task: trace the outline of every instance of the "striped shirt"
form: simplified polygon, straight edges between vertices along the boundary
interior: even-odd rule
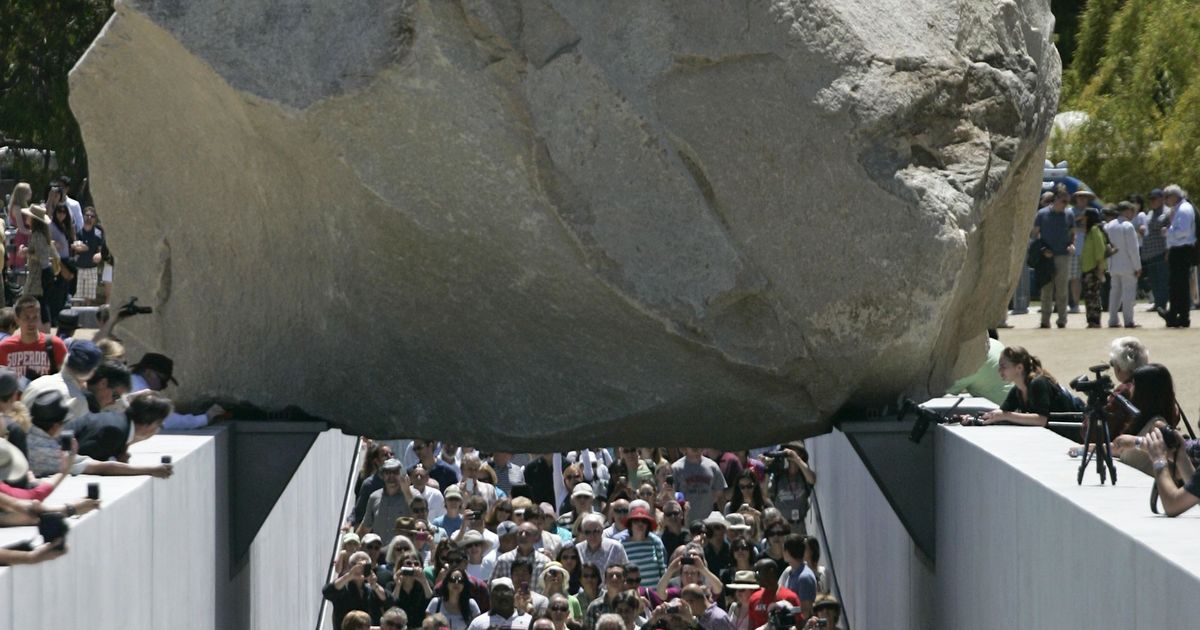
[[[648,538],[642,541],[633,541],[629,539],[628,531],[619,533],[617,540],[622,544],[629,562],[637,565],[640,570],[640,585],[653,588],[657,585],[665,570],[666,565],[664,545],[659,537],[653,533],[647,533]]]

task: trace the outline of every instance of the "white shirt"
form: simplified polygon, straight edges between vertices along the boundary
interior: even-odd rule
[[[68,196],[64,195],[66,204],[70,215],[72,219],[74,229],[77,235],[78,235],[84,224],[84,220],[81,206],[78,201]]]
[[[1107,223],[1104,228],[1112,245],[1117,248],[1117,252],[1108,259],[1108,273],[1115,273],[1132,275],[1141,269],[1141,262],[1136,228],[1133,223],[1128,220],[1118,218]]]
[[[500,630],[527,630],[531,624],[533,618],[528,614],[521,613],[515,609],[512,616],[506,618],[494,613],[482,614],[474,619],[469,626],[467,630],[487,630],[491,629]]]
[[[444,497],[439,490],[428,485],[425,488],[420,494],[425,498],[428,508],[428,519],[430,522],[446,513],[444,502]]]
[[[485,555],[481,560],[481,564],[467,564],[467,574],[486,583],[490,581],[495,566],[496,554],[492,552]]]
[[[1176,207],[1170,210],[1170,225],[1167,232],[1166,243],[1168,248],[1190,245],[1196,243],[1196,236],[1194,232],[1195,211],[1191,203],[1185,200]]]

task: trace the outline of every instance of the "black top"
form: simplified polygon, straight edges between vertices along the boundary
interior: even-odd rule
[[[101,412],[87,414],[69,423],[68,428],[74,430],[79,446],[78,453],[99,461],[105,461],[121,455],[126,452],[130,436],[130,428],[131,422],[123,412]]]
[[[999,409],[1010,412],[1032,413],[1049,418],[1050,413],[1076,411],[1074,402],[1061,386],[1056,385],[1046,378],[1039,376],[1029,382],[1027,396],[1023,400],[1020,391],[1016,386],[1012,388]]]
[[[335,628],[340,628],[344,617],[350,612],[356,610],[368,612],[374,625],[379,625],[382,613],[391,607],[391,594],[385,594],[385,600],[380,600],[369,588],[365,583],[360,586],[351,581],[341,589],[336,589],[334,581],[326,584],[322,591],[322,595],[333,604],[333,619]]]

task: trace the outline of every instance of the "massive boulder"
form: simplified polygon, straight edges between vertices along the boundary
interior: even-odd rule
[[[514,0],[118,0],[114,17],[71,74],[71,104],[83,129],[96,201],[117,257],[115,296],[135,295],[156,309],[123,325],[123,336],[135,349],[164,351],[177,359],[180,401],[241,400],[269,409],[292,404],[356,433],[378,436],[443,436],[491,448],[542,449],[588,443],[749,445],[822,432],[839,409],[873,405],[943,387],[956,360],[1003,313],[1023,250],[1059,89],[1060,62],[1049,40],[1053,19],[1044,0],[776,0],[769,2]]]

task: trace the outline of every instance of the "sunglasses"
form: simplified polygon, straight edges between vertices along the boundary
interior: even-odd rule
[[[592,535],[601,534],[603,530],[599,529],[590,529],[586,530],[583,530],[582,533],[586,535]]]
[[[672,518],[677,517],[681,515],[681,511],[673,511],[669,512],[664,512],[664,516],[670,518]]]
[[[569,609],[569,607],[565,605],[553,605],[549,607],[549,611],[556,612],[567,612]]]
[[[767,537],[779,537],[788,535],[788,532],[782,531],[771,531],[767,533]]]
[[[619,514],[627,514],[631,511],[627,508],[614,508],[614,513]]]
[[[453,577],[448,580],[449,583],[454,584],[462,584],[467,581],[462,577]]]

